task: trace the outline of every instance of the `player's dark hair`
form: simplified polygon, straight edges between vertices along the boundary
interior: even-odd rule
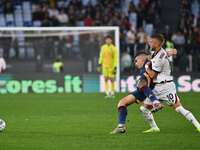
[[[134,58],[134,59],[140,55],[149,55],[145,52],[140,52],[136,54]]]
[[[161,34],[154,34],[150,37],[156,39],[159,41],[160,41],[161,45],[164,44],[165,40],[163,35]]]
[[[109,38],[112,40],[112,37],[109,35],[108,34],[105,38],[105,40]]]

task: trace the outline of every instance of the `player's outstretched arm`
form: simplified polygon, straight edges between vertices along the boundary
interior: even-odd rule
[[[177,50],[175,49],[170,50],[172,51],[167,51],[167,56],[169,57],[173,55],[176,55],[177,54]]]

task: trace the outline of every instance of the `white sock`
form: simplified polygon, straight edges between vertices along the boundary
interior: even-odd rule
[[[150,125],[152,129],[156,130],[159,129],[155,122],[155,121],[152,114],[150,110],[142,106],[141,105],[140,109],[142,113],[143,116]]]
[[[161,103],[157,100],[154,100],[153,103]]]
[[[124,124],[118,124],[118,127],[124,127],[126,125]]]
[[[192,122],[192,123],[196,128],[200,128],[200,124],[199,123],[196,119],[191,112],[185,109],[181,106],[180,106],[175,109],[178,113],[179,113],[183,115],[188,121]]]

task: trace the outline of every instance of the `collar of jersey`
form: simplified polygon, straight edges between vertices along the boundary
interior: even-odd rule
[[[153,59],[159,52],[162,48],[160,48],[160,49],[156,54],[154,51],[154,54],[152,56]]]

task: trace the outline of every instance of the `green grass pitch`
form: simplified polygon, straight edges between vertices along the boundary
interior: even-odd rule
[[[162,149],[171,150],[177,149],[184,150],[196,150],[200,149],[200,133],[197,133],[196,128],[182,116],[176,112],[166,104],[164,109],[154,115],[157,124],[161,130],[161,133],[147,134],[142,134],[143,130],[149,129],[149,126],[141,114],[139,110],[140,105],[134,104],[128,108],[128,114],[126,126],[127,130],[126,134],[114,135],[109,135],[109,132],[113,130],[118,124],[117,102],[129,93],[117,93],[115,99],[103,99],[104,93],[97,93],[95,94],[33,94],[1,95],[0,102],[0,117],[6,122],[7,126],[5,131],[0,133],[0,150],[72,150],[152,150],[158,150]],[[200,104],[199,93],[179,93],[179,96],[184,107],[192,112],[196,118],[200,121]]]

